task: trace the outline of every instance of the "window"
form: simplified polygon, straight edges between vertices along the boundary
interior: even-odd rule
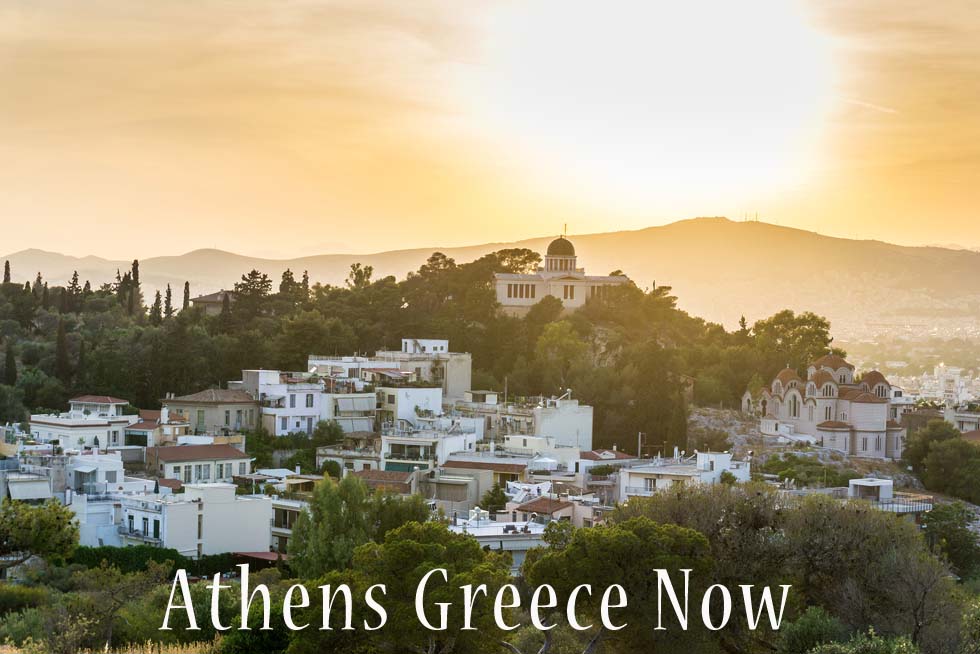
[[[130,515],[128,517],[128,529],[131,533],[135,530],[134,523],[134,516]]]
[[[862,437],[862,450],[866,451],[868,448],[868,441],[867,437]]]
[[[287,431],[288,429],[288,418],[284,416],[282,416],[280,421],[281,431]]]
[[[230,410],[225,410],[224,413],[224,422],[225,426],[229,426],[230,424]]]
[[[507,297],[509,298],[513,297],[513,284],[507,284]]]
[[[153,538],[158,539],[160,538],[160,519],[154,519],[153,524]]]
[[[149,517],[142,517],[142,534],[146,537],[149,533]]]
[[[388,394],[387,397],[387,403],[390,404],[394,404],[395,402],[395,395],[393,394]]]
[[[116,445],[114,444],[118,444],[118,436],[119,432],[117,430],[113,430],[111,433],[111,444]]]
[[[216,464],[216,479],[219,480],[223,478],[224,474],[224,465],[220,463]]]
[[[210,464],[204,464],[202,468],[203,480],[211,480],[211,468]]]
[[[239,462],[239,474],[242,475],[246,474],[246,464],[245,462],[241,462],[240,464]]]
[[[243,410],[239,409],[240,410],[236,410],[236,425],[235,423],[236,428],[240,428],[242,424],[243,414]]]
[[[114,470],[110,471],[106,471],[105,475],[105,479],[107,483],[115,483],[117,480],[117,471]]]
[[[203,515],[198,513],[197,520],[197,538],[202,540],[203,536]]]
[[[828,421],[831,420],[832,414],[832,408],[828,405],[825,409],[824,415],[824,419]]]
[[[181,466],[177,465],[176,465],[174,466],[173,467],[173,478],[179,480],[181,477]]]
[[[306,397],[306,407],[311,409],[314,405],[314,395],[312,394],[307,394]]]
[[[289,404],[290,408],[295,408],[296,406],[296,394],[291,393],[290,395],[289,393]]]
[[[199,481],[202,477],[202,467],[199,463],[194,466],[194,479]]]

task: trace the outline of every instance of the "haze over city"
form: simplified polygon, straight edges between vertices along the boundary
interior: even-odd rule
[[[170,2],[136,6],[121,0],[90,2],[6,2],[0,9],[0,152],[0,200],[5,252],[34,247],[75,255],[124,259],[183,253],[204,246],[269,258],[497,242],[558,234],[567,223],[572,234],[633,229],[704,215],[756,216],[773,223],[851,238],[873,238],[902,244],[980,246],[980,221],[976,220],[980,123],[980,8],[966,0],[935,4],[867,2],[618,3],[611,7],[582,1],[488,2],[462,12],[451,2]]]

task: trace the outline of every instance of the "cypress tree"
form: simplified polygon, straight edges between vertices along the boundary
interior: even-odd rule
[[[56,342],[55,365],[55,371],[56,377],[64,383],[67,388],[70,382],[71,370],[68,347],[66,328],[64,319],[60,319],[58,324]]]
[[[49,296],[48,286],[47,282],[44,282],[42,293],[41,304],[44,309],[49,309],[50,305]]]
[[[190,291],[189,282],[185,281],[183,293],[183,297],[182,310],[187,310],[190,306]]]
[[[11,276],[10,265],[9,260],[6,260],[4,266],[3,283],[11,283]]]
[[[4,373],[4,384],[11,386],[15,386],[17,379],[17,371],[13,343],[9,338],[6,347]]]
[[[172,301],[172,293],[170,284],[168,283],[166,287],[164,303],[164,316],[169,319],[173,316],[174,312]]]
[[[161,293],[156,290],[154,301],[151,307],[149,317],[150,323],[153,325],[160,325],[163,319]]]

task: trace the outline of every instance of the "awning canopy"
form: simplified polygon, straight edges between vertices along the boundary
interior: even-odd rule
[[[74,472],[79,473],[89,473],[97,471],[97,467],[92,465],[79,465],[73,467]]]
[[[11,499],[16,500],[37,500],[48,499],[53,498],[48,481],[44,480],[18,481],[10,480],[8,484],[8,489]]]

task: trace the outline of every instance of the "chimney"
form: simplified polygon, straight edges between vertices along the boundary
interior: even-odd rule
[[[301,474],[301,470],[300,465],[297,464],[295,467],[295,474],[297,474],[297,475]]]

